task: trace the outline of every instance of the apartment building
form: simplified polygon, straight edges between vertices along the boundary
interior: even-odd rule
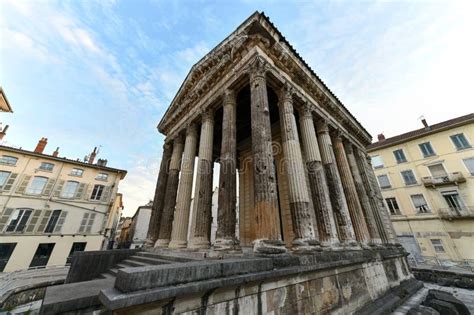
[[[474,115],[473,113],[431,125],[424,119],[422,128],[389,138],[380,133],[377,142],[370,145],[368,149],[382,194],[399,240],[415,259],[430,262],[440,262],[444,264],[474,263]]]
[[[114,236],[116,227],[122,210],[121,195],[117,194],[119,183],[128,173],[124,170],[107,167],[107,160],[100,159],[95,163],[96,149],[83,161],[58,157],[58,148],[51,155],[43,153],[48,139],[42,138],[35,149],[31,151],[0,145],[0,272],[6,272],[28,268],[66,264],[75,251],[101,250]]]

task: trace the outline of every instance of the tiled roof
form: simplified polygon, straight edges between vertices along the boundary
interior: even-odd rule
[[[402,134],[374,143],[370,144],[366,149],[370,152],[380,148],[386,147],[417,138],[425,136],[431,134],[436,133],[443,130],[448,129],[471,122],[474,122],[474,112],[469,114],[448,120],[429,126],[429,128],[423,128],[415,130]]]
[[[20,154],[24,154],[52,160],[62,162],[67,162],[72,164],[90,168],[93,168],[106,171],[114,172],[122,174],[122,179],[124,178],[128,171],[95,164],[92,164],[76,160],[69,159],[64,157],[56,157],[51,155],[25,150],[2,145],[0,145],[0,150],[2,150],[19,153]]]

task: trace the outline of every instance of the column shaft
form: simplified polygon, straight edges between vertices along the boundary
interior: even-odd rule
[[[293,226],[293,231],[295,235],[293,242],[293,246],[295,250],[310,250],[315,248],[314,246],[319,244],[316,234],[317,232],[316,228],[313,224],[313,222],[309,207],[310,200],[305,175],[303,162],[293,105],[292,92],[288,86],[285,86],[280,95],[280,102],[279,106],[280,118],[280,125],[283,149],[285,167],[287,175],[289,200]]]
[[[302,139],[303,149],[305,155],[306,165],[310,183],[310,187],[318,226],[319,235],[319,239],[321,246],[329,248],[338,246],[339,242],[331,203],[329,193],[327,182],[322,165],[320,151],[317,139],[312,115],[308,104],[301,108],[299,119]]]
[[[175,211],[174,216],[171,238],[169,245],[170,248],[181,248],[186,247],[189,216],[193,181],[194,163],[196,154],[197,134],[197,126],[193,122],[187,129],[181,170],[181,176],[179,185]]]
[[[360,172],[358,168],[353,146],[349,143],[346,143],[346,153],[348,161],[354,181],[357,192],[366,223],[370,237],[370,245],[377,245],[381,244],[381,241],[379,233],[377,229],[373,212],[371,211],[371,207],[368,195],[365,188]]]
[[[167,184],[162,216],[158,233],[158,239],[155,244],[155,247],[167,247],[169,243],[171,235],[171,230],[176,200],[179,178],[179,173],[181,164],[183,149],[183,140],[181,136],[178,136],[173,142],[173,150],[170,162]]]
[[[218,206],[216,240],[214,246],[216,250],[224,250],[235,249],[238,244],[236,236],[236,178],[237,159],[236,152],[236,96],[233,91],[225,90],[223,109],[222,134],[222,138],[220,162],[219,191],[218,192]]]
[[[264,61],[258,56],[251,65],[250,81],[251,99],[251,130],[253,157],[254,175],[254,203],[256,226],[256,239],[254,242],[254,251],[265,253],[280,253],[286,250],[282,241],[280,227],[278,223],[278,212],[279,214],[274,161],[272,151],[272,141],[270,115],[266,82],[265,66]]]
[[[210,245],[210,234],[212,219],[212,191],[213,169],[213,161],[212,157],[213,149],[214,120],[213,112],[209,111],[203,114],[201,129],[201,133],[199,149],[199,157],[194,196],[193,211],[190,239],[188,247],[196,249],[199,248],[208,248]]]
[[[334,151],[338,168],[340,174],[341,180],[347,203],[348,208],[355,234],[357,241],[364,246],[367,246],[369,242],[369,235],[367,226],[365,221],[360,202],[347,158],[343,141],[340,135],[335,135],[333,138]]]
[[[330,136],[328,126],[326,121],[321,120],[317,122],[318,143],[320,147],[322,162],[325,172],[328,184],[331,201],[337,224],[339,236],[340,240],[346,245],[356,245],[355,236],[351,221],[345,196],[344,194],[340,177],[335,160]]]
[[[159,226],[163,210],[167,184],[169,163],[171,158],[172,150],[172,145],[169,143],[165,143],[163,146],[163,151],[162,158],[155,191],[151,215],[149,226],[148,230],[146,243],[148,247],[153,247],[154,244],[158,237]]]

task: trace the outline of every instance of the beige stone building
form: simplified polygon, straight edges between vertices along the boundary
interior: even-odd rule
[[[0,89],[0,112],[13,112],[13,111],[4,92],[4,91],[1,86]]]
[[[461,262],[474,264],[474,114],[467,115],[430,125],[423,119],[423,128],[389,138],[379,135],[379,140],[368,148],[385,203],[391,214],[391,218],[399,240],[411,254],[413,258],[430,262],[438,261],[442,263]]]
[[[105,166],[108,161],[100,159],[95,163],[96,150],[91,154],[87,162],[83,162],[59,157],[57,148],[52,155],[43,153],[48,139],[42,138],[34,151],[29,151],[0,145],[0,272],[5,272],[34,267],[66,264],[73,252],[80,250],[99,250],[113,237],[110,232],[120,217],[121,205],[121,195],[117,196],[118,183],[126,176],[126,171]]]

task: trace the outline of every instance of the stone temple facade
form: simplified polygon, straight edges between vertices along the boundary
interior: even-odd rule
[[[263,13],[256,12],[192,68],[158,126],[159,131],[166,135],[162,160],[157,183],[146,249],[78,253],[73,259],[66,285],[48,288],[42,307],[42,314],[98,311],[108,314],[387,314],[419,288],[420,284],[413,277],[406,261],[406,253],[398,244],[365,149],[372,138],[295,51]],[[220,164],[216,241],[211,244],[212,182],[215,162]],[[239,230],[235,231],[238,214]],[[239,208],[236,212],[237,196]]]
[[[371,142],[371,136],[367,132],[312,70],[264,15],[256,13],[207,55],[194,65],[158,126],[159,131],[166,135],[149,233],[149,243],[158,248],[202,250],[238,250],[253,247],[254,252],[268,254],[325,250],[363,249],[398,245],[365,149]],[[212,182],[215,162],[220,164],[218,210],[216,240],[214,244],[210,244]],[[236,231],[236,195],[240,201],[240,231]],[[190,208],[194,188],[193,210]],[[198,165],[194,174],[196,155]]]

